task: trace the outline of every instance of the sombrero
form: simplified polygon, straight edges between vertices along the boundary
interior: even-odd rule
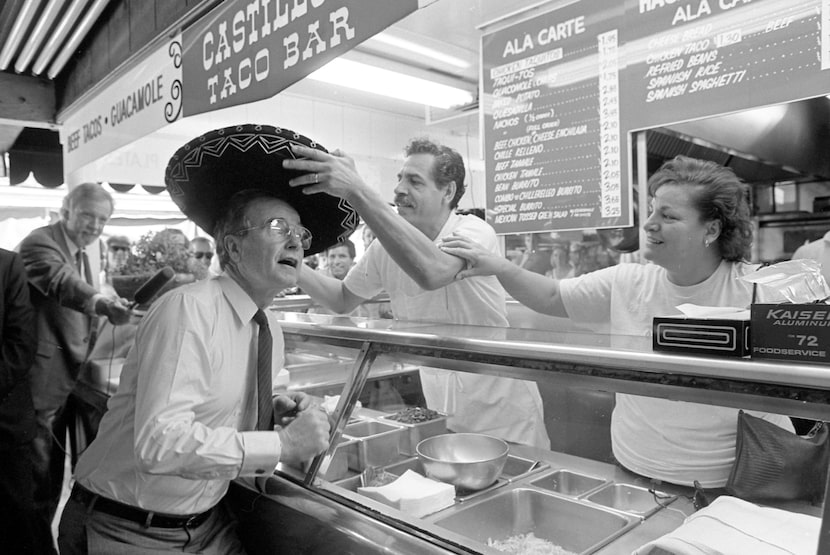
[[[262,189],[287,202],[298,212],[303,225],[311,231],[313,238],[310,249],[305,251],[306,255],[318,253],[338,242],[345,240],[355,229],[359,221],[357,213],[347,201],[324,193],[311,195],[304,195],[301,187],[289,187],[288,180],[303,173],[284,169],[281,162],[287,158],[297,158],[290,145],[298,144],[326,151],[323,147],[310,139],[292,131],[267,125],[245,124],[214,130],[192,140],[177,150],[170,160],[165,172],[165,182],[172,199],[184,214],[209,234],[214,235],[214,227],[233,194],[246,189]]]

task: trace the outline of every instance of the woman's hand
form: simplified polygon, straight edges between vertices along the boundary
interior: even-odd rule
[[[509,260],[490,251],[470,239],[454,233],[443,239],[439,246],[441,250],[449,254],[460,257],[466,261],[466,268],[460,271],[456,276],[457,280],[478,275],[498,275],[513,265]]]

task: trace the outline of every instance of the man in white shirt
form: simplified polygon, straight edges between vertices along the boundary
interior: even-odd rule
[[[213,131],[185,145],[172,157],[165,174],[169,192],[184,213],[214,237],[224,274],[170,291],[153,304],[139,326],[134,345],[125,361],[117,393],[110,401],[96,438],[79,459],[75,474],[76,483],[61,519],[59,543],[61,553],[155,553],[175,550],[211,554],[244,553],[232,515],[221,502],[233,478],[271,475],[279,462],[297,466],[328,448],[329,425],[326,413],[302,393],[273,394],[273,369],[283,367],[283,340],[279,324],[268,309],[278,291],[296,284],[305,254],[321,251],[353,230],[353,212],[346,203],[310,201],[297,190],[290,189],[280,163],[291,142],[314,143],[294,132],[269,126],[242,125]]]
[[[377,237],[342,281],[311,272],[302,273],[300,285],[314,300],[338,313],[346,312],[384,290],[389,294],[395,319],[507,327],[505,292],[497,281],[488,276],[456,281],[455,276],[465,266],[462,259],[442,252],[437,245],[443,237],[456,233],[469,237],[497,252],[499,247],[496,234],[491,226],[476,216],[455,214],[455,210],[464,192],[465,167],[461,156],[454,150],[424,139],[417,139],[409,143],[395,190],[395,211],[391,210],[379,194],[365,183],[357,172],[352,159],[337,150],[331,154],[295,146],[295,154],[307,159],[285,160],[284,167],[309,173],[291,180],[292,186],[303,186],[306,194],[322,192],[330,196],[348,200]],[[509,441],[546,448],[550,446],[542,414],[542,402],[535,382],[422,368],[421,379],[425,398],[430,408],[452,414],[448,424],[451,430],[487,433]]]

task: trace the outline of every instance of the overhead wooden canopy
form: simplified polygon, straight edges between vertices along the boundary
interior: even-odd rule
[[[56,123],[59,112],[78,100],[91,89],[107,79],[116,69],[125,64],[155,38],[185,26],[217,5],[221,0],[181,1],[159,0],[79,0],[67,1],[25,0],[0,0],[0,155],[9,151],[23,128],[57,129]]]
[[[56,111],[54,85],[52,81],[35,77],[22,75],[16,75],[5,72],[0,72],[0,136],[0,153],[7,152],[15,141],[24,127],[49,128],[57,128],[54,124]]]

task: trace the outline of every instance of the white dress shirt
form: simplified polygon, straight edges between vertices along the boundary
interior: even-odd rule
[[[249,296],[226,274],[172,290],[154,303],[139,326],[135,343],[126,358],[117,392],[110,400],[97,436],[78,462],[75,475],[79,484],[102,496],[149,510],[173,514],[196,514],[215,506],[227,491],[229,481],[240,476],[256,476],[273,472],[280,457],[280,441],[276,432],[256,431],[256,360],[258,327],[251,321],[257,308]],[[284,358],[284,343],[279,323],[266,310],[273,338],[272,367],[282,368]]]

